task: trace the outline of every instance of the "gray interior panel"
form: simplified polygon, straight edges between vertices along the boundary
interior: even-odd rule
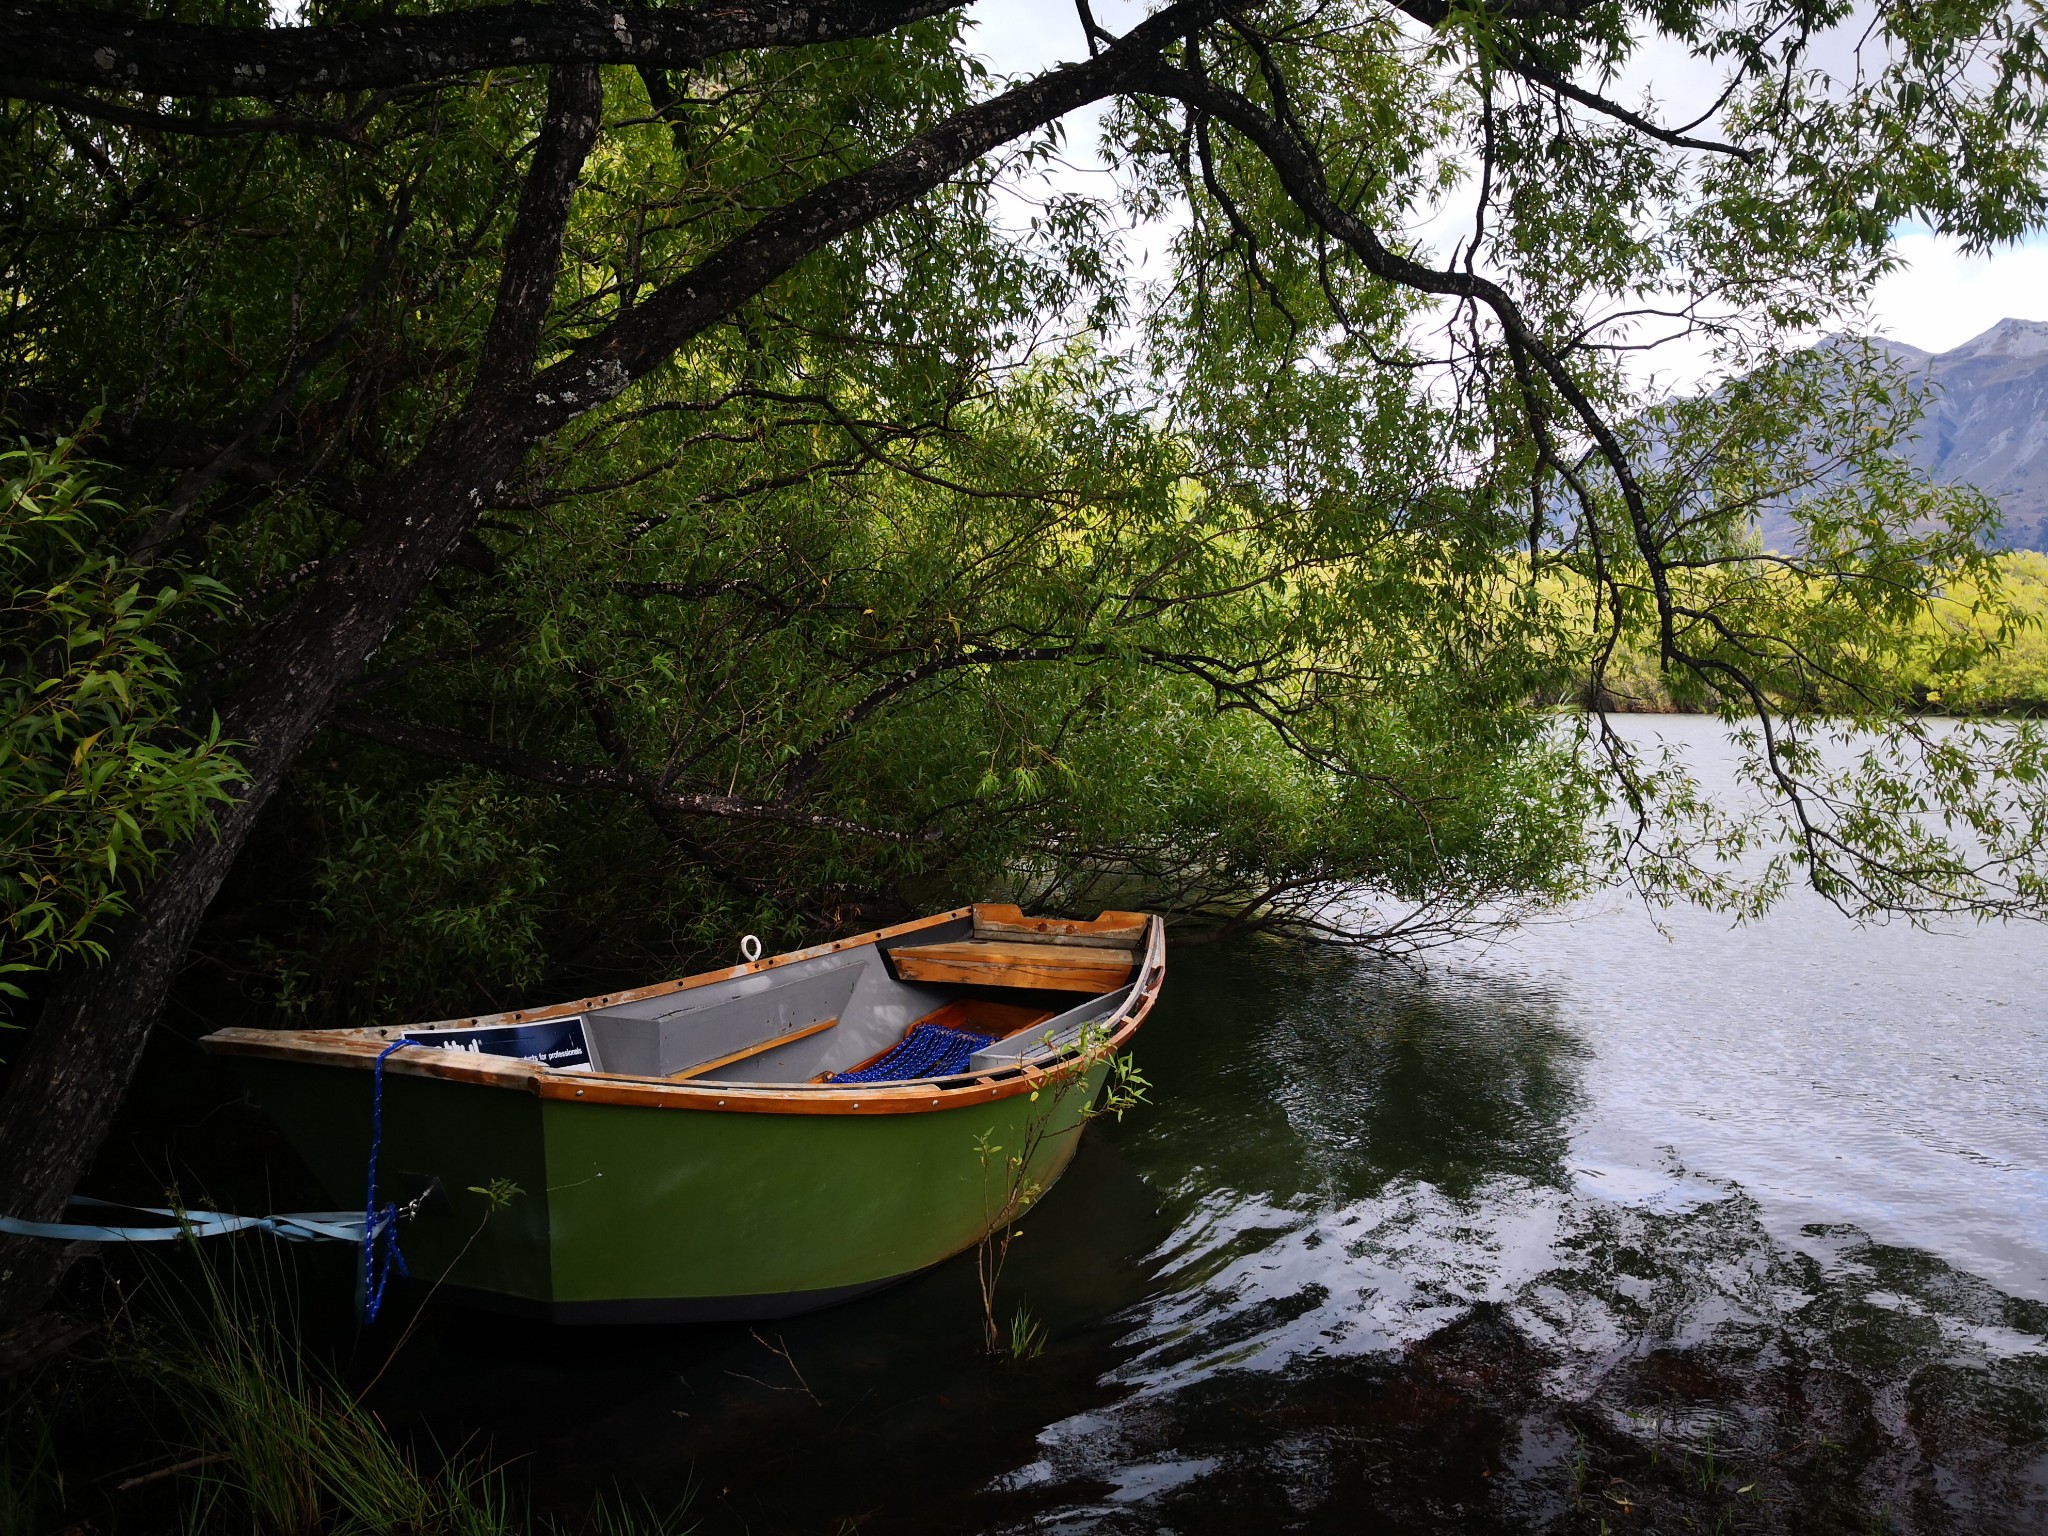
[[[743,1083],[803,1082],[823,1072],[842,1070],[879,1053],[899,1038],[911,1022],[941,1006],[955,989],[898,982],[889,972],[881,951],[898,943],[939,942],[972,934],[972,919],[961,918],[886,941],[677,992],[591,1011],[587,1034],[598,1072],[665,1077],[836,1016],[838,1025],[703,1074],[701,1081]]]
[[[970,1069],[985,1070],[1008,1066],[1029,1055],[1056,1052],[1077,1040],[1086,1027],[1107,1020],[1131,994],[1135,983],[1090,1000],[1039,1024],[997,1041],[972,1056],[969,1062]]]
[[[858,976],[858,967],[843,966],[793,976],[786,970],[740,980],[763,983],[736,996],[706,996],[733,987],[729,982],[595,1012],[589,1016],[588,1036],[600,1072],[665,1077],[844,1014]]]
[[[859,1064],[892,1046],[915,1020],[934,1011],[959,992],[955,987],[901,982],[891,975],[883,952],[899,943],[938,943],[972,934],[972,920],[962,918],[881,944],[848,950],[698,987],[592,1011],[586,1026],[596,1071],[637,1076],[672,1076],[753,1046],[765,1046],[758,1053],[703,1073],[699,1081],[733,1083],[799,1083]],[[970,1067],[979,1070],[998,1068],[1071,1045],[1088,1025],[1106,1020],[1132,992],[1128,986],[1088,1001],[974,1054]],[[836,1017],[837,1025],[777,1046],[773,1040]]]
[[[801,1083],[823,1072],[844,1070],[877,1054],[895,1042],[914,1020],[939,1008],[955,994],[954,988],[904,983],[892,978],[878,950],[867,947],[850,953],[860,958],[858,977],[837,1027],[705,1074],[702,1080],[738,1083]]]

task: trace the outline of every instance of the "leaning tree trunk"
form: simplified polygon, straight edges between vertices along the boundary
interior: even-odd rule
[[[110,935],[108,963],[72,974],[48,999],[23,1053],[14,1064],[0,1116],[0,1210],[32,1220],[56,1220],[104,1137],[110,1118],[137,1066],[146,1037],[195,930],[243,840],[224,827],[222,837],[182,847],[147,891],[138,909]],[[54,1288],[69,1262],[69,1244],[0,1233],[0,1325],[34,1312]]]
[[[0,1100],[0,1211],[33,1220],[55,1220],[97,1151],[200,922],[261,814],[296,759],[474,516],[469,490],[494,486],[511,466],[498,413],[472,404],[454,433],[461,446],[442,443],[441,464],[471,471],[414,484],[378,525],[342,557],[347,569],[328,574],[264,646],[264,657],[223,713],[224,734],[239,742],[249,782],[215,828],[168,853],[139,897],[136,908],[110,935],[105,962],[71,971],[50,994]],[[0,1321],[15,1319],[39,1307],[62,1272],[60,1243],[0,1234]]]
[[[238,742],[249,782],[213,830],[169,852],[128,916],[113,930],[104,963],[72,972],[51,993],[0,1100],[0,1212],[31,1220],[55,1220],[98,1151],[198,925],[268,802],[298,756],[492,495],[522,460],[531,441],[531,423],[523,408],[556,276],[571,195],[597,131],[602,101],[595,67],[570,65],[552,72],[546,119],[510,237],[495,311],[479,355],[478,384],[460,413],[432,436],[355,543],[327,564],[303,598],[261,640],[221,716],[225,736]],[[0,1325],[28,1315],[46,1301],[65,1269],[65,1246],[51,1240],[0,1235]]]
[[[351,569],[328,576],[265,648],[266,655],[223,714],[224,734],[239,742],[248,783],[214,828],[168,853],[139,897],[134,912],[113,929],[104,963],[72,970],[49,995],[0,1101],[0,1211],[32,1220],[55,1220],[98,1150],[196,930],[254,826],[297,756],[331,713],[340,694],[389,632],[473,515],[458,488],[442,485],[431,512],[410,494],[405,508],[379,525],[388,536],[361,540],[344,558]],[[0,1234],[0,1322],[26,1315],[40,1305],[62,1273],[64,1244]]]

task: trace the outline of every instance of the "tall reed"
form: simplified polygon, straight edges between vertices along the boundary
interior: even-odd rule
[[[336,1373],[311,1356],[300,1342],[296,1313],[274,1266],[216,1265],[202,1254],[196,1266],[199,1279],[170,1318],[131,1339],[130,1359],[152,1380],[186,1430],[187,1444],[165,1447],[164,1465],[185,1485],[184,1527],[195,1536],[247,1532],[251,1536],[528,1536],[537,1529],[564,1536],[560,1525],[536,1521],[498,1468],[469,1450],[423,1452],[397,1439]],[[664,1515],[619,1496],[599,1499],[579,1527],[594,1536],[684,1536],[683,1511]]]
[[[270,1268],[222,1267],[200,1256],[193,1295],[150,1335],[136,1338],[133,1355],[175,1410],[190,1439],[183,1453],[187,1530],[209,1532],[248,1531],[257,1536],[502,1536],[520,1524],[500,1473],[477,1457],[460,1454],[424,1458],[394,1437],[333,1372],[310,1358],[297,1340],[296,1313]]]

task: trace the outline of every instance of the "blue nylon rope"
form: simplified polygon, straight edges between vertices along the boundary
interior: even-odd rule
[[[381,1099],[384,1061],[390,1054],[410,1043],[401,1039],[384,1048],[373,1064],[372,1132],[368,1160],[368,1177],[364,1221],[362,1290],[364,1323],[373,1323],[378,1315],[393,1266],[401,1276],[410,1276],[397,1238],[397,1207],[390,1203],[377,1207],[377,1168],[381,1139]]]
[[[865,1068],[833,1075],[826,1080],[834,1084],[868,1084],[945,1076],[967,1070],[970,1056],[992,1043],[994,1038],[922,1023],[913,1028],[881,1058]]]

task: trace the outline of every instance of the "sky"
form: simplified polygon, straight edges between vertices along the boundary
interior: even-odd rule
[[[2048,321],[2048,235],[1985,255],[1965,256],[1954,242],[1921,228],[1902,228],[1895,240],[1902,267],[1879,283],[1868,306],[1874,331],[1934,353],[1949,350],[2008,317]],[[1074,7],[1065,0],[977,0],[968,13],[974,25],[969,42],[997,71],[1021,74],[1084,55]],[[1639,70],[1624,79],[1616,94],[1632,101],[1647,89],[1677,112],[1686,112],[1689,97],[1714,86],[1676,47],[1647,51]],[[1071,183],[1098,192],[1107,191],[1094,151],[1099,111],[1076,113],[1067,123]],[[1094,0],[1093,9],[1099,23],[1119,33],[1150,7],[1127,0]],[[1688,361],[1675,355],[1664,363],[1683,375]],[[1146,256],[1142,244],[1133,251],[1139,261]]]
[[[1920,229],[1899,234],[1896,245],[1906,264],[1903,270],[1880,281],[1872,301],[1874,328],[1882,334],[1935,353],[1947,350],[1983,332],[2004,317],[2048,321],[2048,239],[2040,238],[1984,256],[1964,256],[1954,242]]]

